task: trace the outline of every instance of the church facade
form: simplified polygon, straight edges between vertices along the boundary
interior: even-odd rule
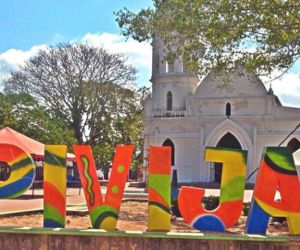
[[[184,60],[178,59],[166,61],[166,50],[159,38],[154,38],[152,44],[153,48],[152,83],[152,93],[145,102],[144,111],[144,164],[147,165],[148,150],[150,145],[157,146],[172,146],[172,169],[177,171],[178,181],[191,183],[196,182],[220,182],[221,170],[220,164],[205,161],[204,154],[206,147],[221,147],[248,150],[247,167],[247,176],[255,170],[259,165],[263,148],[267,146],[278,146],[283,140],[300,122],[300,109],[283,106],[270,87],[269,91],[256,75],[244,72],[227,77],[226,81],[230,83],[228,88],[219,88],[225,80],[222,76],[217,76],[212,72],[201,81],[193,74],[187,71]],[[296,131],[285,142],[283,146],[294,138],[300,140],[300,131]],[[246,182],[255,183],[255,174]]]

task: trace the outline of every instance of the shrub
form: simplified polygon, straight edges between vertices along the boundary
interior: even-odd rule
[[[247,202],[249,203],[244,203],[243,206],[243,214],[244,216],[248,216],[249,208],[250,210],[250,204],[252,203]]]
[[[219,197],[217,196],[207,196],[202,198],[202,202],[204,206],[205,209],[207,210],[211,210],[216,209],[219,205]]]
[[[172,200],[171,205],[171,214],[177,217],[182,217],[180,212],[179,209],[178,204],[178,200],[176,199],[177,200]]]

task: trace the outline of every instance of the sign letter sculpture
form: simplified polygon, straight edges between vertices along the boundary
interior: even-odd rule
[[[23,193],[30,188],[34,180],[36,172],[34,163],[32,157],[28,153],[24,151],[20,148],[14,145],[8,144],[0,144],[0,161],[7,163],[10,170],[10,175],[8,179],[4,181],[0,181],[0,199],[6,199],[15,198],[19,196]]]
[[[134,147],[133,145],[117,145],[113,162],[111,175],[109,181],[105,198],[105,200],[103,200],[101,191],[97,175],[91,148],[90,146],[80,145],[74,145],[73,148],[75,154],[82,185],[84,192],[93,228],[102,229],[114,230],[116,226],[127,177],[132,158]]]
[[[149,167],[148,192],[149,196],[148,215],[148,231],[154,231],[158,230],[161,231],[169,231],[171,227],[170,221],[171,217],[170,212],[171,188],[171,147],[155,147],[151,146],[149,149]]]
[[[63,145],[45,145],[44,171],[44,227],[65,227],[66,209],[66,181],[67,168],[66,164],[67,146]]]
[[[221,180],[220,203],[218,208],[212,211],[209,211],[203,208],[201,201],[205,193],[205,189],[189,187],[182,187],[178,199],[180,212],[187,223],[188,223],[198,230],[217,231],[223,231],[227,228],[231,227],[236,223],[240,216],[242,211],[246,169],[247,159],[247,151],[221,148],[207,148],[205,154],[205,160],[213,162],[218,162],[223,163],[223,167]]]
[[[267,229],[269,218],[270,216],[281,217],[286,217],[290,233],[293,234],[300,234],[300,186],[292,153],[288,148],[280,147],[266,147],[264,151],[261,162],[260,167],[256,181],[253,197],[249,213],[245,232],[251,234],[265,234]],[[275,195],[276,191],[280,193],[282,199],[278,200],[275,200]]]

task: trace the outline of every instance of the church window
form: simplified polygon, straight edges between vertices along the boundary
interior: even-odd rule
[[[169,91],[167,94],[167,111],[171,111],[172,109],[172,93]]]
[[[174,143],[169,139],[168,139],[164,141],[162,145],[163,146],[167,146],[171,147],[171,165],[174,166],[175,164],[175,150]]]
[[[228,119],[231,115],[231,105],[232,104],[228,103],[226,105],[226,115]]]

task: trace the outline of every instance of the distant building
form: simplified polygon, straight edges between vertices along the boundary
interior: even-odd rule
[[[271,88],[267,90],[259,78],[255,75],[244,72],[241,76],[233,75],[229,77],[230,89],[218,89],[219,85],[225,80],[220,77],[216,77],[212,71],[200,84],[198,77],[187,71],[184,60],[168,57],[166,50],[160,39],[154,38],[152,44],[153,48],[152,85],[152,95],[148,97],[145,104],[144,129],[144,152],[146,160],[149,145],[166,145],[172,147],[172,168],[177,170],[178,182],[220,182],[221,165],[204,161],[204,151],[207,146],[218,147],[240,148],[248,151],[247,177],[259,164],[264,146],[277,146],[297,125],[300,121],[300,109],[283,106]],[[298,131],[286,141],[284,145],[293,138],[300,140],[300,131]],[[248,182],[255,183],[255,174]]]

